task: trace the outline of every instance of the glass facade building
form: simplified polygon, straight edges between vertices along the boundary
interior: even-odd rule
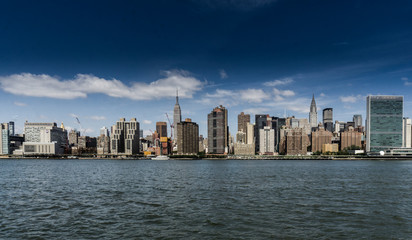
[[[397,148],[402,147],[402,135],[403,113],[403,96],[367,96],[367,116],[366,137],[367,135],[366,144],[366,152],[375,152],[384,151],[391,148]]]

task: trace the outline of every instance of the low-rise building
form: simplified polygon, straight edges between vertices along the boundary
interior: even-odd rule
[[[237,155],[255,155],[255,146],[254,144],[236,143],[234,145],[234,154]]]
[[[329,152],[331,153],[335,153],[339,151],[339,145],[337,144],[322,144],[322,151],[320,152],[325,153]]]

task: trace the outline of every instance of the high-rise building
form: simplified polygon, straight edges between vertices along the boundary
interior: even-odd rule
[[[236,143],[246,143],[246,139],[247,135],[246,133],[242,131],[238,131],[236,134]]]
[[[318,127],[317,116],[317,110],[314,94],[313,95],[310,107],[309,118],[309,122],[312,129]]]
[[[125,121],[125,118],[121,118],[113,127],[113,131],[111,137],[111,154],[122,154],[133,155],[139,153],[140,147],[140,136],[139,122],[137,122],[136,118],[132,118],[129,122]]]
[[[156,122],[156,131],[159,133],[159,137],[167,137],[167,123],[165,122]]]
[[[353,126],[356,128],[362,127],[362,115],[358,114],[353,116],[353,121],[355,125]]]
[[[247,127],[246,142],[248,144],[255,144],[254,133],[254,124],[248,123],[247,123]]]
[[[241,112],[238,116],[238,132],[241,132],[246,133],[247,123],[250,123],[250,114],[244,114],[244,112]]]
[[[309,144],[309,140],[308,136],[303,128],[282,128],[280,131],[280,136],[279,153],[289,155],[306,155],[307,153],[307,148]]]
[[[269,155],[273,155],[275,152],[275,129],[273,129],[269,126],[265,126],[264,128],[259,130],[260,132],[259,134],[260,138],[259,153],[263,155],[264,154]]]
[[[103,126],[100,130],[100,136],[103,136],[101,135],[106,136],[110,136],[109,129],[108,128],[104,126],[104,128]]]
[[[340,136],[341,150],[345,150],[345,148],[350,148],[348,147],[355,146],[361,148],[362,146],[361,142],[362,140],[362,133],[356,131],[355,132],[353,127],[349,127],[347,131],[342,132]]]
[[[0,124],[0,154],[10,154],[10,136],[9,123],[4,123]]]
[[[411,141],[412,141],[411,137],[412,131],[411,125],[412,123],[410,118],[403,118],[403,147],[407,148],[411,148],[412,146]]]
[[[80,132],[73,129],[71,130],[70,130],[68,138],[69,142],[69,146],[72,147],[76,146],[77,148],[78,144],[78,139],[80,136]]]
[[[228,116],[228,112],[226,108],[221,105],[218,107],[214,108],[212,112],[208,114],[208,153],[223,154],[228,153],[229,137]]]
[[[254,131],[255,143],[255,151],[258,152],[259,152],[260,147],[259,149],[260,135],[259,137],[260,132],[259,130],[264,128],[267,124],[267,118],[268,114],[256,114],[255,117],[255,127]]]
[[[9,134],[10,136],[14,136],[15,134],[15,123],[12,121],[10,121],[8,125],[9,130]]]
[[[101,155],[105,154],[109,154],[110,152],[110,137],[103,134],[102,134],[98,137],[97,138],[97,154]]]
[[[392,148],[402,147],[403,100],[403,96],[384,96],[381,95],[377,96],[367,96],[367,109],[366,132],[366,152],[377,152],[386,150]]]
[[[326,131],[333,132],[333,108],[327,108],[323,109],[323,125]]]
[[[176,92],[176,102],[174,108],[173,120],[174,132],[173,131],[174,137],[174,142],[177,143],[177,125],[180,121],[181,123],[181,110],[178,99],[178,92]]]
[[[311,141],[312,147],[312,152],[321,152],[322,150],[322,145],[325,144],[332,144],[332,132],[328,131],[321,127],[319,127],[316,131],[312,132],[312,137],[311,135],[312,143]]]
[[[183,154],[187,154],[194,155],[199,153],[199,127],[196,123],[191,121],[191,119],[187,119],[183,122],[181,122],[177,124],[177,131],[178,137],[177,150],[178,154],[182,155]]]

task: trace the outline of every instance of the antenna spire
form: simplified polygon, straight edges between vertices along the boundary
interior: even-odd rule
[[[176,104],[178,104],[178,89],[176,89]]]

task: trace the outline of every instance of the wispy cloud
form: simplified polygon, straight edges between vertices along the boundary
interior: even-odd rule
[[[85,98],[90,94],[105,94],[112,97],[121,98],[126,98],[134,100],[145,100],[158,99],[168,97],[174,97],[176,89],[179,89],[179,96],[183,98],[192,98],[194,93],[202,89],[204,83],[192,76],[189,72],[181,70],[163,71],[164,77],[148,84],[141,82],[132,82],[129,86],[116,79],[109,80],[88,74],[77,74],[74,79],[63,80],[44,74],[39,75],[28,73],[17,74],[0,77],[0,87],[5,91],[17,95],[63,99]]]
[[[220,78],[223,79],[227,79],[228,77],[228,76],[225,70],[223,69],[222,68],[219,72]]]
[[[87,118],[98,121],[105,120],[106,120],[106,117],[104,116],[91,116]]]
[[[355,103],[364,99],[365,98],[361,95],[351,95],[349,96],[342,96],[340,97],[340,101],[344,103]]]
[[[282,97],[278,99],[275,98],[276,101],[270,102],[265,106],[271,106],[271,109],[275,110],[278,112],[282,112],[285,110],[288,112],[293,111],[291,112],[298,113],[308,113],[310,108],[310,98],[297,97],[293,98],[289,98],[285,99]]]
[[[264,85],[270,87],[281,86],[289,84],[293,82],[294,82],[293,78],[291,78],[287,77],[289,78],[278,79],[273,81],[265,82]]]
[[[266,93],[261,89],[249,89],[245,90],[239,90],[240,98],[241,99],[248,102],[257,103],[261,103],[263,100],[268,99],[269,99],[270,95]]]
[[[405,86],[412,86],[412,81],[411,83],[407,77],[402,77],[401,79],[404,83]]]
[[[271,110],[269,108],[263,107],[259,107],[255,108],[248,108],[243,110],[244,113],[251,114],[255,114],[253,115],[258,114],[267,113]]]
[[[273,91],[275,95],[279,95],[281,96],[288,97],[295,96],[295,92],[291,90],[280,90],[276,88],[274,88]]]
[[[143,123],[146,124],[152,124],[152,121],[148,120],[143,120]]]
[[[21,107],[27,106],[27,104],[22,102],[14,102],[14,105]]]

